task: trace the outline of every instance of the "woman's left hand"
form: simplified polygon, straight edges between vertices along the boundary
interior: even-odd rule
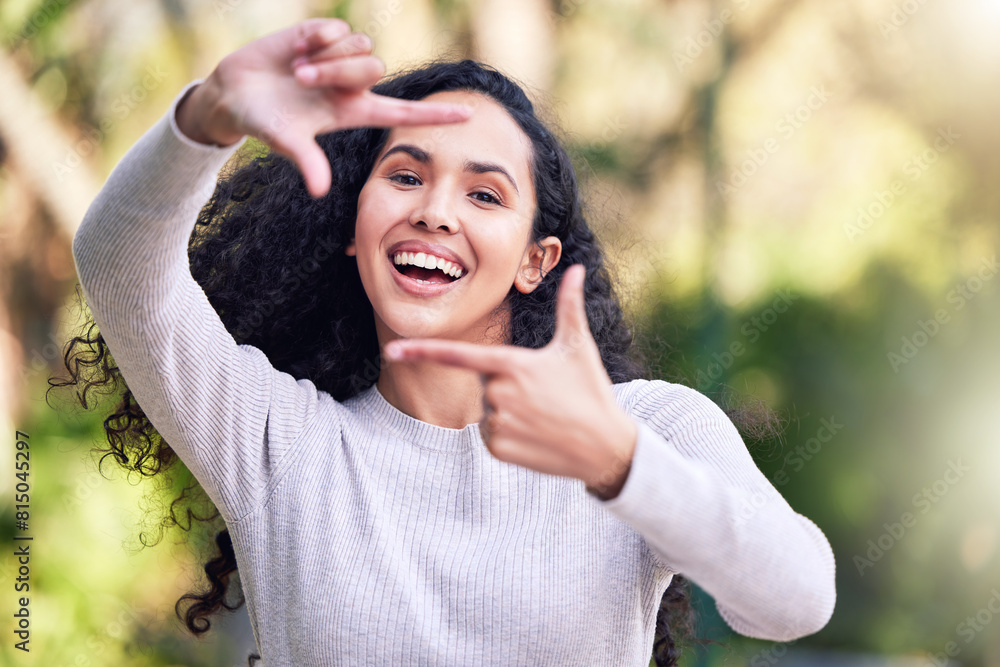
[[[411,339],[392,341],[386,346],[385,355],[391,361],[433,361],[480,372],[484,383],[484,416],[479,427],[490,453],[500,460],[550,474],[575,477],[587,483],[587,490],[606,500],[618,495],[629,473],[637,436],[636,425],[618,406],[585,314],[583,286],[586,269],[580,264],[567,268],[557,294],[556,330],[551,342],[539,350],[513,346],[479,345],[464,342],[435,339]]]

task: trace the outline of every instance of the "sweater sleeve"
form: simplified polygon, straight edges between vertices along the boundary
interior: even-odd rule
[[[179,130],[175,117],[177,105],[200,79],[186,85],[167,111],[121,159],[89,208],[73,240],[73,253],[83,293],[94,319],[132,394],[155,428],[197,478],[227,522],[237,520],[260,503],[287,453],[318,407],[318,392],[312,383],[275,370],[259,348],[236,344],[191,273],[186,248],[198,214],[213,192],[219,170],[236,151],[239,145],[222,148],[194,142]]]
[[[830,621],[836,601],[834,555],[825,535],[812,521],[794,511],[755,465],[739,433],[724,412],[706,396],[688,387],[656,380],[642,383],[628,411],[638,424],[638,438],[629,475],[618,496],[606,501],[592,495],[592,500],[631,525],[642,536],[661,566],[691,578],[715,599],[720,615],[734,631],[747,636],[776,641],[788,641],[817,632]]]

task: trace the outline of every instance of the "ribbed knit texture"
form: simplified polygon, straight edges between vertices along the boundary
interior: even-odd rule
[[[180,133],[174,117],[176,105],[195,81],[178,94],[169,110],[124,156],[87,212],[72,245],[78,273],[90,309],[131,390],[148,417],[217,504],[230,529],[255,637],[266,667],[325,665],[647,665],[651,654],[657,606],[675,571],[686,574],[714,597],[725,621],[741,634],[786,642],[824,627],[835,604],[833,552],[821,530],[791,508],[756,467],[734,426],[715,404],[695,390],[667,382],[639,380],[613,387],[619,404],[640,426],[631,472],[619,496],[605,502],[586,492],[583,481],[540,473],[493,458],[474,425],[452,430],[422,422],[397,410],[374,388],[340,404],[308,382],[274,370],[260,349],[236,345],[191,274],[185,249],[199,210],[211,196],[219,170],[236,149],[200,145]]]

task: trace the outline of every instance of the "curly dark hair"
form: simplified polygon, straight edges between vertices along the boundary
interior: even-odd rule
[[[342,252],[353,236],[358,196],[388,135],[388,129],[362,128],[323,134],[316,138],[330,160],[333,175],[331,191],[320,199],[311,198],[294,163],[268,150],[240,154],[220,176],[212,197],[200,212],[188,246],[191,271],[236,342],[261,349],[276,369],[310,381],[337,400],[346,400],[371,386],[378,378],[379,350],[372,307],[361,284],[356,259]],[[507,298],[510,316],[505,338],[514,345],[540,349],[554,337],[557,287],[567,267],[580,262],[586,267],[585,302],[589,325],[611,380],[617,384],[645,376],[599,243],[585,219],[577,178],[569,155],[536,112],[522,88],[494,69],[470,60],[439,62],[389,77],[374,87],[374,93],[416,101],[440,91],[465,90],[482,94],[502,105],[530,140],[533,149],[531,169],[537,199],[533,227],[534,240],[555,235],[562,243],[562,257],[533,292],[524,294],[512,287]],[[214,554],[204,566],[208,588],[181,596],[175,610],[193,634],[207,632],[212,614],[240,606],[237,566],[231,540],[217,511],[133,398],[92,318],[69,343],[63,356],[69,379],[50,379],[50,389],[74,385],[78,401],[87,409],[89,391],[116,395],[118,403],[104,425],[109,446],[101,451],[101,465],[108,459],[144,477],[184,471],[187,480],[159,528],[204,526],[215,535]],[[676,665],[681,652],[681,639],[691,637],[694,620],[688,581],[676,574],[664,595],[658,611],[653,656],[658,667]],[[336,292],[337,300],[323,296]]]

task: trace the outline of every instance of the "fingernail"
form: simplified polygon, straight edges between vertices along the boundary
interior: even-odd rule
[[[295,70],[295,73],[298,78],[304,82],[311,83],[317,79],[318,71],[316,67],[312,65],[304,65]]]
[[[391,342],[384,347],[384,353],[386,358],[391,361],[399,361],[402,357],[402,352],[401,347]]]
[[[308,58],[304,55],[298,57],[293,60],[292,65],[293,69],[294,69],[308,62]]]

